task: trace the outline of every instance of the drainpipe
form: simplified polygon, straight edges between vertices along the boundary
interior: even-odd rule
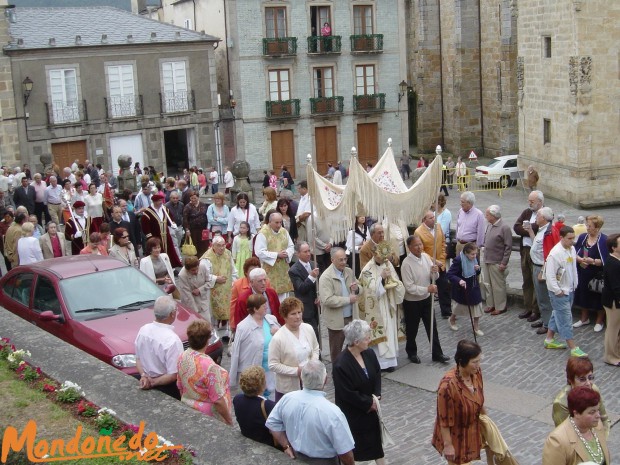
[[[440,69],[440,93],[441,115],[441,146],[445,151],[444,124],[444,96],[443,73],[443,67],[442,44],[441,14],[441,8],[440,4],[441,0],[437,0],[438,14],[438,27],[439,37]]]
[[[221,121],[214,122],[214,128],[216,147],[216,157],[215,164],[219,177],[218,182],[223,183],[223,170],[221,148],[220,122]]]
[[[483,98],[483,93],[482,70],[482,47],[481,30],[482,26],[481,17],[481,4],[480,0],[477,0],[478,14],[478,22],[479,28],[478,35],[479,57],[479,89],[480,105],[480,109],[481,145],[481,155],[485,155],[484,128],[484,121]]]

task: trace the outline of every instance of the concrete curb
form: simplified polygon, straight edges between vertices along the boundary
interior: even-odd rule
[[[259,463],[269,463],[273,465],[290,464],[288,457],[272,448],[245,438],[236,427],[229,427],[220,422],[202,414],[175,400],[157,391],[142,391],[138,389],[138,381],[31,324],[0,307],[0,336],[10,338],[17,348],[29,350],[32,355],[28,361],[39,367],[49,376],[61,382],[69,380],[81,386],[89,400],[102,407],[108,407],[116,412],[119,419],[128,424],[137,424],[145,420],[147,431],[154,431],[175,444],[190,446],[198,452],[193,463],[208,465],[231,463],[242,465],[255,465]]]

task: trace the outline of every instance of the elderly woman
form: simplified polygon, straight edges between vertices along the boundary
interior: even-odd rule
[[[278,330],[280,326],[275,316],[267,313],[266,298],[259,294],[253,294],[248,297],[246,305],[248,316],[237,325],[231,356],[231,366],[230,370],[231,380],[230,385],[235,387],[238,383],[238,374],[246,368],[253,365],[261,366],[266,372],[268,368],[268,351],[272,337]],[[275,380],[273,372],[268,372],[266,378],[267,383],[264,395],[268,397],[275,391]]]
[[[276,402],[286,393],[301,389],[300,376],[303,366],[310,360],[319,360],[319,345],[312,326],[303,322],[303,304],[299,299],[292,297],[287,297],[280,305],[279,313],[284,319],[285,324],[273,337],[269,347],[268,367],[276,376]]]
[[[24,222],[21,227],[22,231],[22,236],[17,243],[17,254],[19,262],[19,265],[24,265],[38,262],[44,260],[39,241],[40,240],[34,237],[33,238],[34,226],[31,222]]]
[[[588,386],[579,386],[569,392],[567,398],[568,410],[570,414],[547,438],[543,450],[542,465],[575,465],[587,462],[590,463],[610,465],[610,457],[605,435],[600,422],[600,414],[599,410],[600,394]]]
[[[605,363],[616,366],[620,366],[620,241],[620,234],[611,234],[607,240],[607,248],[610,253],[609,258],[605,264],[604,269],[604,283],[602,295],[602,303],[607,316],[607,328],[605,333],[604,346],[605,351],[604,356]]]
[[[258,213],[254,205],[250,204],[248,195],[242,192],[237,195],[237,199],[236,206],[232,208],[229,214],[227,228],[228,238],[228,242],[232,243],[233,236],[236,236],[239,232],[239,226],[242,221],[247,221],[250,225],[250,231],[252,235],[256,234],[261,225]]]
[[[208,207],[207,212],[208,227],[213,234],[225,235],[228,224],[228,220],[230,212],[228,205],[225,204],[226,197],[224,193],[218,192],[213,195],[213,203]]]
[[[146,242],[146,246],[145,250],[146,256],[140,260],[140,270],[145,274],[164,290],[175,284],[174,275],[170,260],[167,254],[162,252],[161,241],[160,237],[151,237]]]
[[[114,230],[113,237],[113,245],[109,252],[109,256],[121,261],[127,265],[138,268],[139,264],[133,245],[130,241],[129,233],[126,228],[120,227]]]
[[[97,187],[94,183],[90,183],[88,187],[88,195],[85,196],[83,201],[86,205],[86,212],[91,221],[91,231],[98,232],[100,226],[103,222],[104,211],[103,210],[103,198],[102,194],[97,192]]]
[[[479,320],[482,315],[482,298],[478,278],[480,270],[476,256],[477,256],[478,248],[475,243],[471,242],[465,245],[461,253],[454,259],[450,268],[447,273],[447,277],[452,285],[452,314],[449,319],[449,326],[454,332],[459,329],[456,323],[456,315],[467,316],[471,313],[473,317],[474,332],[479,336],[485,335],[479,328]]]
[[[589,358],[585,357],[569,357],[566,367],[567,384],[562,389],[556,396],[553,403],[553,408],[552,415],[555,426],[559,426],[569,415],[567,400],[568,393],[573,389],[580,386],[586,386],[600,393],[599,389],[594,383],[593,365]],[[599,411],[601,420],[608,435],[611,427],[611,422],[607,415],[602,398],[601,398]]]
[[[218,329],[226,333],[230,316],[230,299],[232,283],[237,277],[235,265],[230,251],[226,249],[225,239],[221,236],[217,236],[213,239],[211,247],[201,258],[205,263],[210,274],[215,276],[215,284],[211,290],[211,305],[212,315],[218,322]],[[224,337],[229,337],[225,333]]]
[[[369,324],[363,320],[355,319],[344,327],[345,342],[346,348],[337,359],[333,366],[333,379],[335,391],[335,403],[342,411],[347,419],[352,434],[355,441],[355,448],[353,452],[355,461],[368,461],[373,460],[380,465],[385,464],[384,453],[382,446],[380,421],[377,412],[377,398],[381,398],[381,371],[379,363],[374,351],[369,349],[369,343],[371,339],[371,330]]]
[[[102,243],[101,238],[101,234],[97,232],[93,232],[89,234],[89,239],[88,243],[80,252],[81,255],[95,255],[108,256],[108,252],[106,248]]]
[[[190,202],[183,207],[183,226],[186,232],[186,240],[191,239],[197,250],[197,256],[202,256],[206,251],[208,247],[208,243],[206,240],[202,241],[202,231],[207,229],[207,205],[199,201],[199,195],[197,191],[190,191],[189,196]]]
[[[231,290],[230,307],[230,328],[234,331],[238,323],[235,319],[235,311],[237,304],[238,297],[250,289],[249,273],[256,268],[260,268],[260,260],[256,257],[251,257],[246,260],[243,266],[243,276],[240,277],[233,282]]]
[[[276,190],[270,187],[263,188],[263,195],[264,199],[263,203],[258,211],[261,216],[265,217],[267,213],[271,210],[275,210],[277,205],[277,195]]]
[[[211,321],[211,307],[210,300],[211,290],[215,284],[217,277],[209,273],[206,262],[192,256],[185,259],[184,267],[180,271],[176,280],[182,304],[200,314],[206,321]]]
[[[66,243],[64,237],[58,233],[58,226],[56,222],[51,221],[46,224],[47,232],[40,237],[39,241],[44,259],[57,258],[67,255],[68,251],[66,247]]]
[[[603,217],[597,215],[588,215],[586,219],[586,233],[579,236],[574,246],[577,254],[578,285],[574,297],[574,305],[581,308],[581,319],[572,325],[575,329],[590,323],[589,311],[596,311],[596,321],[593,331],[598,332],[603,331],[605,314],[601,300],[601,293],[594,292],[589,289],[589,283],[593,278],[602,276],[604,266],[609,256],[607,245],[607,236],[600,231],[604,223]]]
[[[212,334],[211,324],[205,320],[196,320],[189,325],[187,331],[189,346],[180,357],[178,362],[177,385],[181,394],[181,401],[206,415],[211,416],[227,424],[232,426],[231,401],[228,372],[212,360],[205,352]]]
[[[446,373],[440,382],[437,394],[437,411],[432,443],[436,450],[447,459],[449,464],[469,464],[472,460],[480,460],[480,451],[482,447],[481,432],[479,416],[485,412],[482,374],[480,368],[481,356],[481,348],[477,343],[467,340],[458,341],[455,357],[457,365]]]
[[[266,388],[266,381],[265,370],[259,366],[250,366],[241,373],[239,379],[239,385],[243,393],[235,396],[233,400],[233,404],[236,418],[242,434],[252,440],[276,447],[272,436],[269,430],[265,425],[265,421],[271,412],[275,405],[274,401],[264,398],[262,395]]]

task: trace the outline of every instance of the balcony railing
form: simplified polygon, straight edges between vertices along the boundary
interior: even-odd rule
[[[337,54],[341,53],[341,36],[312,36],[307,38],[308,48],[308,54]]]
[[[343,112],[344,102],[344,97],[340,96],[335,96],[333,97],[329,97],[309,98],[310,102],[311,112],[313,115],[338,114]]]
[[[188,91],[164,92],[160,94],[160,110],[162,114],[185,112],[187,112],[195,110],[195,98],[193,89]]]
[[[266,101],[266,114],[267,118],[277,119],[282,118],[295,118],[299,117],[300,113],[300,99],[292,99],[290,100]]]
[[[351,51],[359,53],[379,53],[383,52],[383,34],[367,34],[363,35],[350,35],[351,47]]]
[[[354,111],[359,112],[384,111],[385,107],[385,96],[384,92],[379,94],[355,95],[353,97],[353,105]]]
[[[86,101],[84,100],[75,100],[71,101],[52,101],[51,105],[45,102],[48,125],[57,125],[79,123],[88,120]]]
[[[134,96],[136,95],[128,95],[126,96],[117,96],[104,98],[104,101],[106,109],[107,119],[113,119],[139,117],[143,115],[143,99],[142,95]]]
[[[296,55],[297,53],[297,37],[283,37],[281,38],[263,38],[263,55],[272,57]]]

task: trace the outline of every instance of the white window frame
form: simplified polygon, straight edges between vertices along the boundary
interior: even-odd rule
[[[62,65],[55,67],[51,67],[47,69],[48,87],[48,93],[51,111],[50,118],[54,124],[62,124],[76,122],[80,121],[80,88],[79,81],[80,77],[78,65]]]
[[[135,65],[133,62],[129,63],[106,63],[106,79],[108,90],[108,114],[113,118],[133,117],[137,115],[136,102],[137,93],[136,88],[136,78]],[[116,88],[115,76],[118,76],[119,87]],[[129,77],[132,79],[129,83]]]
[[[190,86],[189,81],[187,59],[170,60],[166,59],[160,61],[162,100],[162,108],[164,113],[185,112],[189,111]]]

